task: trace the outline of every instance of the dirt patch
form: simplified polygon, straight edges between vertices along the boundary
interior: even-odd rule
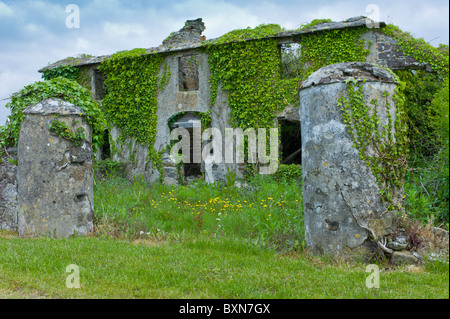
[[[135,245],[142,245],[152,247],[160,247],[165,245],[168,243],[165,241],[161,241],[153,239],[146,239],[141,238],[134,240],[132,243]]]
[[[1,289],[0,287],[0,299],[48,299],[49,297],[39,292],[35,291],[31,291],[29,292],[20,290],[13,290]]]
[[[18,234],[16,232],[8,230],[0,230],[0,238],[8,239],[19,238]]]

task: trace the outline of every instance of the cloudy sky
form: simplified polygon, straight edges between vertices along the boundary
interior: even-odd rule
[[[295,0],[143,0],[0,0],[0,125],[4,124],[9,113],[5,106],[8,97],[25,86],[41,79],[41,75],[36,71],[48,64],[70,56],[76,56],[83,53],[95,55],[111,54],[117,51],[158,46],[173,31],[178,31],[188,19],[202,18],[207,28],[203,33],[207,38],[216,38],[233,29],[257,26],[264,23],[276,23],[287,29],[296,28],[317,18],[328,18],[334,21],[341,21],[350,17],[374,15],[378,12],[367,9],[370,4],[376,4],[381,21],[394,24],[417,37],[423,38],[435,46],[449,43],[449,6],[447,0],[420,1],[416,0],[371,0],[367,1],[355,0],[317,0],[313,1]],[[70,4],[75,4],[79,9],[79,26],[71,10]]]

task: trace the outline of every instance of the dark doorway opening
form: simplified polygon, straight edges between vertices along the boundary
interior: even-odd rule
[[[195,115],[191,112],[183,113],[182,117],[177,120],[171,124],[168,125],[173,129],[178,127],[187,129],[189,133],[190,143],[190,163],[183,163],[184,176],[187,177],[191,176],[198,177],[202,175],[201,168],[201,163],[194,163],[194,127],[201,127],[201,120]],[[182,150],[180,150],[180,154],[182,154]],[[201,153],[200,156],[201,159]]]
[[[103,141],[104,141],[101,147],[101,155],[102,159],[111,158],[111,147],[109,137],[110,137],[108,129],[105,129],[104,133],[103,131]]]
[[[280,138],[281,164],[301,164],[301,136],[300,121],[290,121],[282,119],[278,120],[280,132]]]

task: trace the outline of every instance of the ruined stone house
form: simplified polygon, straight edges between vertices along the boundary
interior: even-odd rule
[[[380,202],[374,177],[360,160],[340,121],[336,116],[339,112],[321,101],[338,94],[345,79],[357,77],[380,83],[371,83],[366,95],[370,96],[377,86],[395,88],[392,74],[376,65],[393,69],[429,69],[428,65],[418,62],[412,57],[405,54],[395,40],[376,28],[369,28],[365,17],[356,17],[345,21],[320,23],[306,29],[280,32],[274,35],[242,41],[261,41],[268,38],[278,43],[280,63],[286,63],[284,52],[295,47],[295,54],[302,56],[302,42],[306,35],[356,28],[365,29],[361,36],[368,53],[365,61],[340,61],[346,62],[320,68],[303,82],[303,94],[294,104],[288,105],[275,116],[277,128],[282,128],[280,138],[283,157],[279,159],[281,163],[304,163],[304,203],[308,245],[322,251],[342,251],[342,247],[356,248],[368,242],[367,238],[387,235],[392,222],[390,218],[383,217],[385,205]],[[171,34],[159,47],[147,49],[145,55],[161,55],[170,74],[165,84],[157,93],[156,130],[153,148],[162,154],[162,170],[149,160],[149,147],[128,136],[118,127],[110,125],[109,132],[112,159],[126,164],[127,177],[140,176],[151,183],[160,180],[169,184],[178,184],[180,175],[186,178],[198,176],[203,173],[208,181],[226,180],[228,172],[235,172],[238,176],[242,175],[244,165],[234,160],[226,161],[226,152],[221,152],[222,160],[215,163],[206,163],[202,160],[178,165],[169,154],[172,128],[185,128],[191,134],[201,122],[202,114],[210,118],[210,127],[217,129],[224,137],[227,129],[232,127],[228,92],[219,85],[214,103],[211,99],[211,73],[209,55],[204,49],[205,44],[214,40],[206,40],[202,34],[205,28],[201,19],[187,21],[182,29]],[[16,166],[13,159],[0,166],[0,229],[15,229],[18,223]],[[98,67],[111,56],[68,58],[38,70],[44,72],[69,64],[83,70],[93,97],[101,105],[108,88],[104,86],[105,76]],[[82,205],[89,196],[77,192],[75,204]],[[344,142],[348,153],[336,152],[334,145]],[[330,140],[332,134],[337,142],[325,145],[319,137]],[[320,112],[327,115],[327,124],[322,126]],[[310,179],[308,175],[321,170],[329,170]],[[316,140],[314,145],[306,142],[302,146],[302,140]],[[332,171],[330,161],[339,162]],[[320,126],[329,130],[312,132]],[[227,139],[219,141],[223,150]],[[316,136],[307,139],[302,133]],[[302,153],[311,153],[319,153],[309,157]],[[346,176],[340,175],[345,165]],[[85,209],[88,217],[92,215],[89,209]],[[188,152],[193,156],[195,146]],[[333,132],[337,127],[341,134]],[[374,212],[365,214],[370,208]],[[336,159],[329,157],[333,153]],[[160,75],[164,72],[161,66]]]
[[[205,43],[213,40],[206,40],[202,33],[205,27],[201,19],[187,21],[182,29],[173,33],[158,47],[147,49],[147,54],[164,54],[165,63],[170,69],[171,75],[166,86],[157,95],[158,104],[156,136],[154,146],[155,150],[160,151],[170,143],[170,133],[169,120],[181,112],[193,112],[180,120],[178,124],[189,128],[188,120],[203,113],[210,114],[212,127],[217,128],[222,132],[229,126],[230,111],[227,93],[219,88],[215,105],[210,104],[210,70],[208,62],[208,55],[202,48]],[[367,32],[362,37],[365,42],[365,47],[371,49],[365,61],[394,69],[412,68],[410,69],[426,68],[425,64],[416,62],[412,57],[404,55],[395,40],[380,32],[375,28],[367,28],[365,17],[358,17],[339,22],[321,23],[305,30],[282,32],[270,37],[278,42],[280,53],[286,48],[293,46],[300,48],[296,51],[301,55],[302,37],[308,34],[340,29],[355,28],[366,28]],[[127,173],[129,177],[140,175],[146,180],[155,181],[162,176],[147,159],[147,147],[139,144],[133,138],[124,137],[128,147],[121,147],[121,151],[113,153],[113,159],[127,164]],[[282,137],[280,148],[284,148],[281,162],[301,164],[301,149],[299,105],[291,105],[277,115],[278,125],[287,127],[290,135]],[[85,70],[89,77],[91,93],[100,104],[105,93],[103,84],[104,76],[97,67],[109,56],[99,56],[97,57],[84,57],[56,62],[38,71],[42,72],[69,63]],[[227,164],[223,161],[213,165],[214,180],[223,180],[230,169],[240,174],[240,166],[236,164]],[[164,177],[167,183],[176,183],[177,169],[167,153],[163,160],[164,170]],[[203,162],[184,167],[184,175],[197,175],[206,170]],[[119,143],[120,129],[113,127],[109,133],[113,141]],[[386,24],[379,22],[381,27]]]

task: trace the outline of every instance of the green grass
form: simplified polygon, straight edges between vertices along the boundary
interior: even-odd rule
[[[418,273],[401,267],[394,271],[382,271],[380,275],[380,288],[367,289],[365,282],[368,275],[365,271],[366,265],[357,263],[332,262],[303,254],[281,254],[232,239],[219,240],[203,236],[180,241],[127,241],[109,238],[78,237],[61,240],[43,239],[0,238],[0,297],[29,298],[237,298],[425,298],[448,298],[448,265],[436,263],[420,269]],[[80,267],[80,289],[70,289],[66,287],[66,267],[73,263]]]
[[[122,225],[127,225],[122,229],[117,231],[131,237],[141,232],[147,233],[194,234],[200,233],[216,237],[233,236],[253,241],[261,246],[287,250],[297,250],[304,246],[303,216],[302,212],[303,206],[301,190],[301,183],[296,181],[283,181],[275,182],[260,176],[252,180],[250,186],[241,189],[231,186],[219,185],[211,186],[199,182],[194,186],[183,186],[177,187],[158,184],[151,187],[136,180],[130,183],[123,179],[116,178],[96,183],[95,204],[97,218],[101,219],[106,216],[111,220]]]
[[[198,184],[193,187],[150,186],[136,180],[131,182],[118,178],[95,182],[96,232],[89,237],[23,239],[9,232],[0,232],[0,298],[264,298],[313,299],[321,298],[449,298],[449,265],[438,262],[428,263],[420,267],[393,267],[380,263],[380,288],[366,288],[366,278],[370,274],[364,271],[368,264],[310,256],[304,246],[301,186],[300,181],[275,181],[262,177],[258,177],[250,182],[250,187],[240,189],[231,186]],[[70,273],[66,272],[66,267],[72,264],[79,266],[81,289],[66,288],[66,280]]]

